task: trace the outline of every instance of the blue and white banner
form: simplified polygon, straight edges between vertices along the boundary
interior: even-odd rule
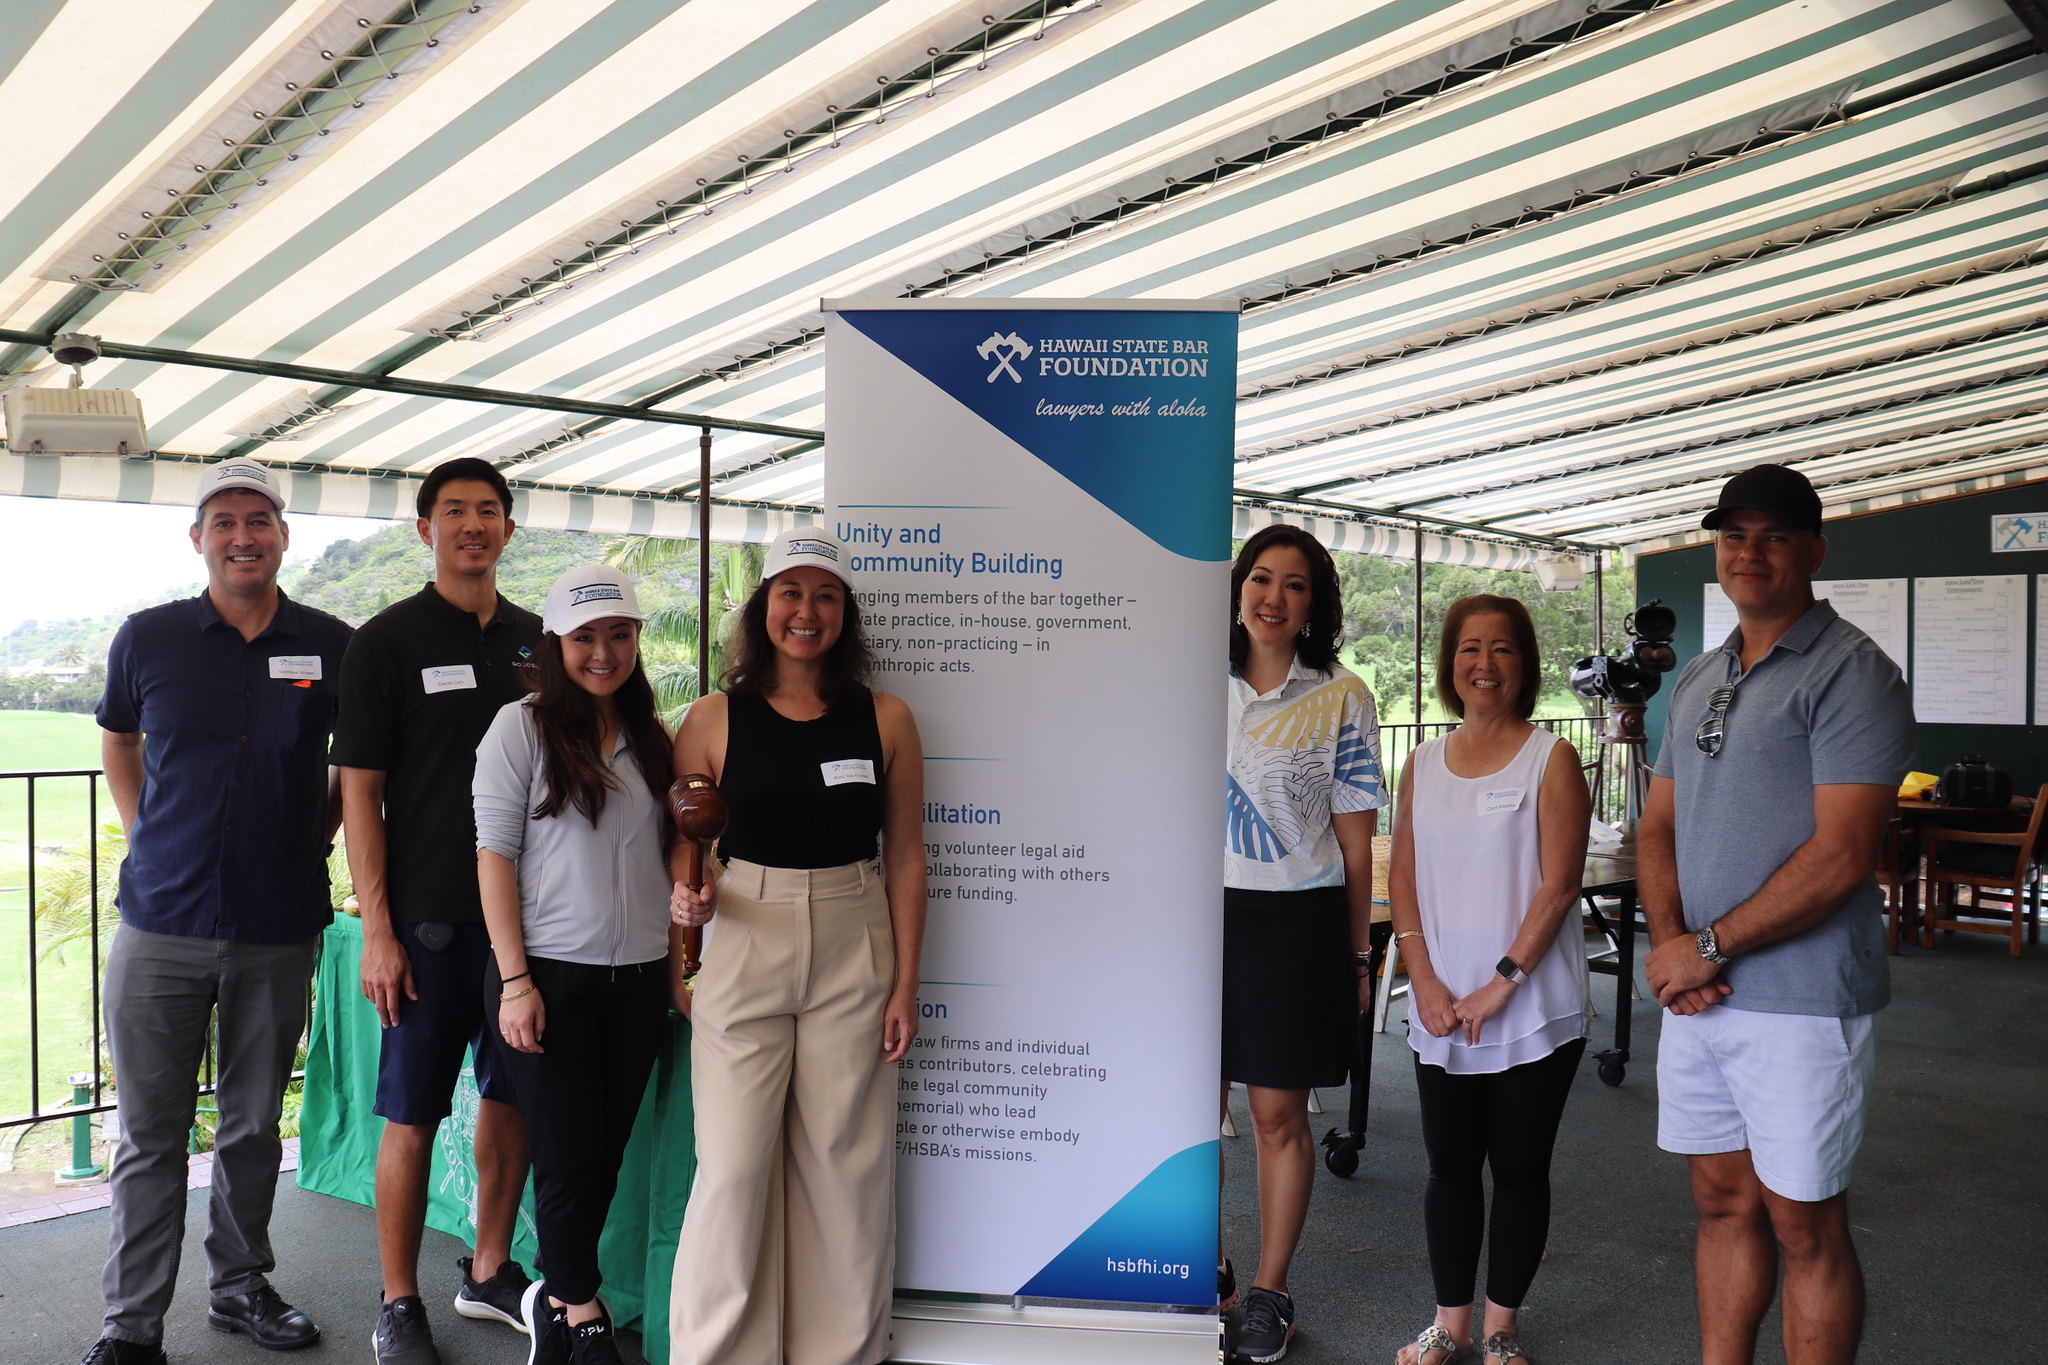
[[[926,747],[929,928],[923,962],[922,1033],[900,1072],[898,1285],[908,1290],[1213,1306],[1217,1221],[1217,1117],[1221,919],[1220,822],[1237,314],[1229,303],[828,300],[825,525],[853,548],[855,580],[882,666],[877,685],[911,704]]]

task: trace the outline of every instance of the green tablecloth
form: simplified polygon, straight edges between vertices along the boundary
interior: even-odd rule
[[[688,1025],[671,1014],[670,1032],[641,1108],[600,1249],[604,1294],[619,1324],[641,1331],[647,1360],[663,1365],[668,1361],[667,1302],[677,1236],[694,1171],[693,1122],[689,1081]],[[374,1010],[359,990],[360,920],[339,915],[323,937],[306,1069],[298,1181],[301,1188],[372,1206],[376,1155],[384,1123],[373,1113],[380,1029]],[[472,1213],[476,1182],[471,1146],[479,1100],[472,1072],[466,1064],[454,1096],[453,1113],[437,1132],[429,1183],[428,1225],[468,1242],[475,1234]],[[531,1269],[536,1249],[530,1184],[514,1240],[514,1255]]]

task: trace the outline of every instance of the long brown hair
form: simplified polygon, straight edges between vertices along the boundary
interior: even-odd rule
[[[766,615],[769,594],[775,579],[771,578],[759,583],[741,610],[734,657],[721,676],[721,685],[727,692],[738,695],[762,693],[776,684],[776,654],[767,634]],[[845,698],[866,694],[874,657],[865,635],[857,594],[842,584],[845,602],[841,632],[835,644],[820,660],[819,696],[828,708]]]
[[[596,699],[570,679],[564,668],[561,637],[551,632],[543,635],[531,706],[541,747],[548,794],[532,811],[534,818],[553,818],[571,807],[596,824],[615,780],[600,746],[601,724]],[[663,847],[670,841],[671,824],[666,797],[674,776],[671,741],[660,721],[653,691],[636,651],[635,668],[612,696],[629,748],[661,812]]]

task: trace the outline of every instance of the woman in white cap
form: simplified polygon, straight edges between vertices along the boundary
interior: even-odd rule
[[[486,978],[496,1025],[531,1154],[543,1281],[529,1287],[522,1308],[532,1338],[531,1365],[607,1365],[620,1360],[598,1291],[597,1249],[628,1138],[660,1046],[671,995],[667,793],[672,751],[637,649],[643,615],[631,580],[608,566],[585,565],[559,576],[546,598],[534,693],[500,709],[479,748],[473,785],[481,897],[494,955]]]
[[[925,898],[921,746],[905,703],[866,687],[870,659],[843,544],[821,533],[801,532],[778,538],[742,614],[738,654],[719,692],[692,705],[676,737],[675,770],[711,774],[730,807],[716,883],[675,892],[678,923],[712,923],[690,1007],[698,1169],[680,1238],[670,1303],[672,1365],[869,1365],[886,1357],[893,1276],[895,1066],[914,1038]]]

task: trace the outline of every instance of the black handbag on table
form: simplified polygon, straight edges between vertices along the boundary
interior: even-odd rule
[[[1989,763],[1979,755],[1966,755],[1961,761],[1946,767],[1938,784],[1935,799],[1942,805],[1964,807],[2003,808],[2010,805],[2012,793],[2011,777],[2005,770]]]

